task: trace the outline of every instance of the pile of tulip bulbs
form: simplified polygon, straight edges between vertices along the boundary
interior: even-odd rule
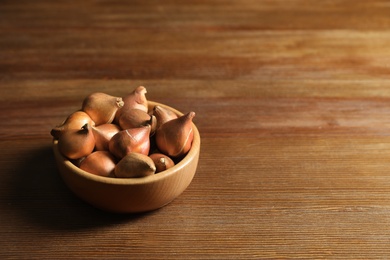
[[[83,100],[81,109],[70,114],[62,124],[52,129],[51,134],[53,138],[58,140],[58,148],[62,155],[69,159],[82,170],[99,176],[123,178],[138,178],[156,174],[172,167],[182,159],[190,150],[193,138],[192,120],[196,113],[192,112],[179,116],[171,110],[163,106],[157,105],[148,112],[148,101],[146,97],[147,89],[140,85],[129,94],[123,97],[117,97],[101,92],[92,93]]]

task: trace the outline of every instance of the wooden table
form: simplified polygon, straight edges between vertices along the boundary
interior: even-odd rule
[[[75,259],[79,258],[168,259],[351,258],[390,258],[390,4],[386,1],[255,1],[194,1],[26,1],[0,1],[0,259]],[[50,130],[81,105],[81,100],[88,94],[99,91],[118,96],[125,95],[139,85],[145,85],[148,99],[167,104],[184,112],[196,111],[195,122],[202,136],[200,161],[194,180],[181,196],[165,207],[145,214],[121,215],[102,212],[81,201],[69,191],[58,174],[51,148]]]

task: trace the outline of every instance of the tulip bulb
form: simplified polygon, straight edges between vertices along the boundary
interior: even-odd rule
[[[58,140],[58,147],[61,153],[65,156],[70,159],[78,159],[82,157],[88,156],[94,150],[95,144],[95,139],[91,127],[86,123],[82,128],[78,130],[70,129],[63,131]]]
[[[133,109],[139,109],[145,112],[148,112],[148,103],[145,95],[147,92],[146,88],[142,86],[139,86],[132,92],[128,95],[122,98],[124,103],[123,106],[119,109],[118,110],[115,116],[115,121],[118,122],[119,118],[122,114],[126,114],[128,110]]]
[[[122,98],[112,96],[101,92],[97,92],[91,94],[84,99],[82,106],[82,110],[86,112],[92,119],[97,125],[112,123],[115,117],[116,111],[124,105]]]
[[[171,157],[180,157],[186,154],[190,150],[192,143],[193,137],[192,120],[195,115],[195,112],[190,112],[175,119],[169,121],[160,126],[156,131],[155,136],[158,149],[163,153]]]
[[[153,161],[156,167],[156,173],[158,173],[166,170],[174,166],[175,164],[171,158],[163,154],[159,153],[152,153],[154,154],[150,154],[149,156]]]
[[[95,151],[89,155],[83,160],[81,162],[79,166],[80,168],[81,169],[90,173],[93,174],[106,177],[115,177],[115,171],[116,161],[113,155],[107,151]]]
[[[157,129],[163,124],[173,119],[175,119],[179,116],[172,111],[168,109],[158,105],[156,105],[153,109],[153,114],[156,118],[157,122],[156,130]]]
[[[114,124],[103,124],[98,126],[92,127],[93,132],[95,139],[95,149],[100,151],[104,150],[107,151],[109,150],[109,142],[114,135],[120,131],[121,131],[120,127]]]
[[[152,159],[146,155],[137,153],[130,153],[123,158],[119,161],[115,168],[115,176],[121,178],[131,178],[144,177],[155,174],[156,168]]]
[[[149,125],[141,127],[123,130],[114,135],[109,142],[109,151],[118,158],[122,158],[128,154],[132,152],[140,153],[147,155],[150,149],[150,141],[149,137],[151,128]]]
[[[88,114],[83,111],[75,111],[66,118],[66,119],[61,125],[57,126],[51,130],[51,134],[54,138],[58,139],[62,133],[68,130],[78,130],[82,129],[85,124],[87,124],[90,126],[96,125]]]
[[[121,114],[118,120],[118,123],[121,128],[122,129],[126,129],[135,128],[147,125],[147,124],[151,124],[152,118],[148,113],[142,110],[138,109],[130,109],[125,112]]]

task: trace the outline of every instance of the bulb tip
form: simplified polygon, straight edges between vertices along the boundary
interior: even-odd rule
[[[192,111],[188,113],[187,116],[190,120],[191,119],[195,117],[195,113],[196,112]]]
[[[143,94],[147,93],[147,91],[145,87],[144,86],[140,86],[136,88],[135,91],[136,93],[140,93]]]

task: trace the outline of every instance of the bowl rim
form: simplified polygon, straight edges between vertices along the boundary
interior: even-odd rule
[[[64,166],[71,170],[74,174],[78,175],[83,178],[93,181],[106,184],[119,185],[139,185],[148,183],[148,184],[160,181],[178,172],[186,166],[199,154],[200,146],[200,135],[198,130],[194,123],[192,123],[192,127],[194,135],[191,148],[187,154],[176,164],[172,167],[164,171],[148,176],[140,178],[114,178],[95,175],[81,169],[60,153],[58,146],[58,140],[53,138],[53,147],[55,154],[61,160],[60,162],[64,164]],[[171,110],[179,116],[183,115],[183,113],[167,105],[160,103],[152,101],[148,101],[148,106],[149,110],[158,105],[166,108]]]

